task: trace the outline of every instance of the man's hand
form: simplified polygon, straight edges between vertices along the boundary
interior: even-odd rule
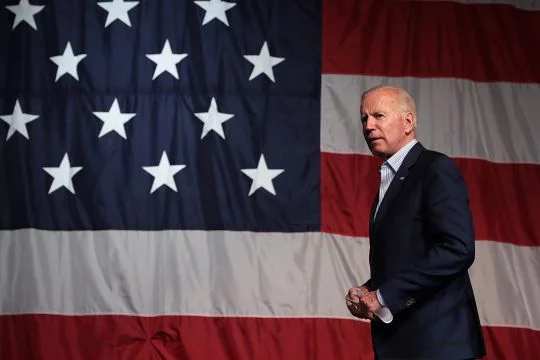
[[[363,308],[367,309],[368,313],[371,315],[370,319],[374,319],[374,314],[382,308],[382,304],[379,301],[377,296],[376,291],[370,291],[362,296],[360,299],[360,303],[362,307]]]
[[[353,316],[365,319],[373,319],[373,314],[369,312],[368,308],[365,304],[361,302],[361,295],[363,298],[364,294],[369,294],[369,289],[365,286],[350,288],[346,296],[346,304],[348,309]]]

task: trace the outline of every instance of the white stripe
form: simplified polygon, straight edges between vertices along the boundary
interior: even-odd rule
[[[140,231],[54,232],[36,230],[0,231],[0,309],[2,314],[28,313],[87,314],[138,314],[142,315],[177,314],[212,316],[318,317],[351,318],[344,306],[344,296],[349,286],[363,283],[368,275],[368,241],[364,238],[355,238],[315,233],[288,234],[272,233],[177,231],[147,232]],[[471,273],[483,324],[511,326],[540,329],[539,307],[534,305],[540,297],[540,283],[537,279],[540,272],[540,249],[489,242],[477,242],[477,258]]]
[[[540,248],[512,245],[489,241],[477,241],[476,252],[476,258],[470,273],[479,309],[480,316],[483,323],[495,326],[520,326],[533,329],[540,330],[540,307],[538,303],[540,296],[540,283],[538,279],[540,272]]]
[[[540,122],[537,117],[540,112],[540,84],[480,83],[459,79],[388,78],[384,77],[345,75],[322,75],[322,86],[321,151],[336,153],[353,153],[370,154],[369,150],[363,138],[359,112],[361,92],[371,87],[382,84],[398,85],[407,89],[416,100],[418,109],[418,139],[426,146],[454,157],[481,158],[497,162],[530,163],[540,163],[540,143],[536,134],[540,134]]]

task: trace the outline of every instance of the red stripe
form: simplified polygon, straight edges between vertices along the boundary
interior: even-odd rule
[[[540,166],[523,164],[502,164],[474,159],[454,159],[462,171],[468,186],[475,226],[476,239],[491,240],[521,245],[540,246],[540,201]],[[343,154],[323,153],[321,162],[322,202],[322,228],[324,232],[355,236],[368,236],[368,220],[373,199],[379,183],[379,176],[377,168],[380,161],[372,156],[356,154]]]
[[[526,11],[503,4],[484,4],[468,5],[450,2],[420,2],[365,0],[323,0],[323,74],[350,74],[398,77],[406,76],[425,77],[455,77],[486,81],[540,82],[540,53],[534,45],[540,42],[540,12]]]
[[[520,328],[498,327],[483,327],[488,356],[486,358],[492,360],[507,359],[520,359],[529,360],[538,359],[540,352],[540,331]]]
[[[0,358],[4,360],[37,359],[48,360],[68,359],[73,360],[97,359],[118,360],[144,359],[148,360],[199,359],[233,359],[237,360],[296,359],[324,360],[331,359],[367,359],[372,358],[369,324],[350,320],[318,319],[232,318],[173,316],[163,316],[148,318],[132,316],[115,316],[111,315],[93,316],[17,315],[0,317]],[[540,332],[526,329],[484,327],[488,349],[487,359],[506,359],[535,360],[540,352]]]
[[[351,359],[351,353],[372,355],[369,340],[369,327],[365,324],[350,320],[302,319],[214,318],[179,316],[145,318],[132,316],[82,316],[19,315],[0,317],[0,359],[5,360],[38,359],[65,359],[76,360],[91,359],[124,360],[143,359],[147,360],[206,359],[262,360],[269,359]]]

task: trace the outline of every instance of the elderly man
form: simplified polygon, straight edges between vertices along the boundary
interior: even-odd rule
[[[364,137],[372,154],[384,160],[380,168],[381,182],[373,203],[369,224],[370,250],[369,260],[371,276],[363,285],[349,289],[346,304],[352,315],[370,320],[373,348],[376,359],[446,359],[450,360],[475,359],[485,356],[485,346],[473,291],[468,273],[475,257],[475,238],[467,188],[459,169],[448,156],[424,148],[416,139],[416,107],[413,99],[404,89],[388,86],[381,86],[369,90],[362,94],[360,111]]]

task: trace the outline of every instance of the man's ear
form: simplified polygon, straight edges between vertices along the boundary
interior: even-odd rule
[[[410,112],[406,112],[405,115],[405,133],[408,135],[412,132],[414,131],[415,120],[414,115]]]

